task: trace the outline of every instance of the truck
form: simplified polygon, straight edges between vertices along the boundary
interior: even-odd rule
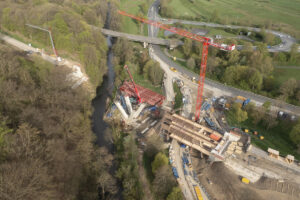
[[[215,125],[208,117],[204,117],[204,119],[208,125],[212,128],[216,126]]]
[[[194,185],[194,189],[197,197],[197,200],[203,200],[203,198],[201,192],[201,191],[198,185]]]
[[[172,170],[174,175],[177,180],[179,177],[176,167],[172,167]]]

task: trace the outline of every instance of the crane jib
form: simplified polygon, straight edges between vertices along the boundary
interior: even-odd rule
[[[207,61],[208,51],[208,47],[211,46],[227,51],[231,51],[235,49],[235,45],[219,44],[215,43],[214,44],[212,39],[205,37],[186,31],[186,30],[168,26],[157,21],[155,21],[135,16],[127,13],[123,11],[118,11],[119,14],[130,17],[137,20],[151,25],[160,28],[174,33],[200,42],[202,42],[203,46],[202,45],[201,65],[198,84],[198,90],[196,106],[195,115],[195,121],[199,120],[201,110],[203,94],[204,86],[205,76]],[[130,74],[129,69],[128,72]]]

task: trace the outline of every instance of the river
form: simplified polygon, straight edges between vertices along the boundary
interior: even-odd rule
[[[113,147],[112,138],[110,133],[111,132],[106,130],[108,126],[103,119],[104,114],[105,114],[107,98],[112,94],[114,82],[114,75],[115,77],[112,61],[113,57],[112,46],[112,39],[111,37],[107,37],[107,44],[109,48],[107,56],[107,64],[108,70],[106,75],[104,75],[102,85],[97,88],[96,95],[92,102],[92,105],[94,109],[94,112],[92,116],[93,124],[93,131],[96,135],[97,139],[96,142],[98,146],[103,147],[107,147],[110,153],[114,152],[113,151]],[[107,29],[109,29],[110,19],[110,4],[108,4],[108,11],[105,26],[103,26]]]

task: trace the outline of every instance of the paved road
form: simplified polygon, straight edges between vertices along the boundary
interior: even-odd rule
[[[252,102],[256,103],[258,105],[262,105],[264,102],[269,101],[273,103],[271,109],[275,111],[281,110],[295,115],[300,116],[300,107],[289,104],[282,102],[278,102],[277,100],[273,99],[260,95],[254,93],[229,86],[220,83],[206,78],[205,81],[205,87],[204,85],[205,90],[209,90],[213,92],[215,96],[220,96],[220,95],[236,97],[234,96],[243,96],[247,98],[250,98]],[[186,78],[183,82],[190,81],[194,76],[198,80],[199,75],[195,73],[190,71],[174,62],[167,56],[163,52],[158,45],[152,45],[153,52],[152,53],[156,55],[162,61],[170,67],[175,67],[178,71],[178,78],[180,74],[181,75]],[[159,20],[158,12],[159,0],[156,0],[149,9],[148,18],[154,20]],[[158,33],[158,28],[148,25],[148,33],[150,37],[155,37]],[[294,38],[288,38],[287,34],[283,35],[290,41]],[[254,30],[259,30],[256,28],[248,27]],[[240,26],[232,26],[236,28]],[[203,23],[201,22],[194,22],[197,23]],[[203,24],[209,24],[208,22]],[[218,26],[224,26],[223,24]],[[277,34],[283,34],[282,32]],[[216,24],[211,24],[214,25]]]
[[[156,18],[163,22],[167,24],[179,23],[193,25],[204,26],[217,28],[221,28],[240,29],[246,29],[250,31],[259,32],[262,30],[259,28],[248,27],[244,26],[228,25],[224,25],[212,23],[201,22],[195,21],[191,21],[175,19],[172,19]],[[268,50],[271,52],[278,52],[282,51],[286,52],[290,51],[291,47],[294,43],[297,43],[297,40],[291,36],[285,33],[280,32],[271,30],[266,30],[266,32],[274,34],[276,36],[281,38],[282,42],[281,44],[274,46],[270,47]],[[298,51],[300,52],[300,48]],[[241,46],[238,47],[241,48]]]

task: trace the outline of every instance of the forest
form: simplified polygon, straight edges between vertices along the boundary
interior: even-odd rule
[[[95,136],[92,130],[91,115],[93,111],[91,104],[91,94],[84,88],[71,89],[70,84],[66,79],[67,74],[71,72],[63,66],[54,66],[42,60],[37,55],[30,55],[7,46],[1,41],[0,46],[0,184],[0,200],[73,199],[104,199],[114,196],[120,188],[116,180],[109,171],[112,167],[114,158],[106,149],[95,145]],[[92,26],[103,27],[106,20],[108,9],[108,0],[21,0],[9,1],[0,1],[0,32],[25,43],[31,43],[33,47],[42,48],[49,54],[53,54],[48,34],[28,27],[27,23],[39,26],[46,29],[51,28],[55,45],[59,55],[68,59],[81,62],[95,89],[102,83],[103,77],[107,70],[106,64],[107,44],[105,37],[100,32],[95,30]],[[119,25],[118,16],[114,14],[118,5],[111,1],[110,5],[111,13],[109,27],[117,29]]]
[[[31,28],[25,24],[35,25],[47,29],[51,29],[55,46],[60,56],[79,61],[85,66],[85,70],[94,86],[101,85],[103,75],[106,73],[106,57],[107,47],[106,40],[99,30],[94,29],[93,27],[103,27],[106,21],[108,8],[108,0],[19,0],[11,1],[7,0],[5,1],[0,1],[0,32],[10,35],[17,39],[31,44],[35,47],[44,48],[47,53],[52,54],[51,44],[49,38],[48,33]],[[110,3],[111,15],[109,25],[111,29],[118,29],[120,22],[116,13],[117,5],[113,2]]]
[[[101,175],[106,172],[98,170],[106,163],[101,160],[101,149],[94,146],[94,135],[91,129],[90,115],[92,111],[89,96],[84,89],[71,90],[70,85],[66,80],[67,69],[55,68],[38,58],[29,58],[22,52],[17,51],[1,44],[0,49],[0,116],[1,120],[0,129],[0,199],[10,200],[39,199],[95,199],[98,195],[98,187],[101,180]]]

